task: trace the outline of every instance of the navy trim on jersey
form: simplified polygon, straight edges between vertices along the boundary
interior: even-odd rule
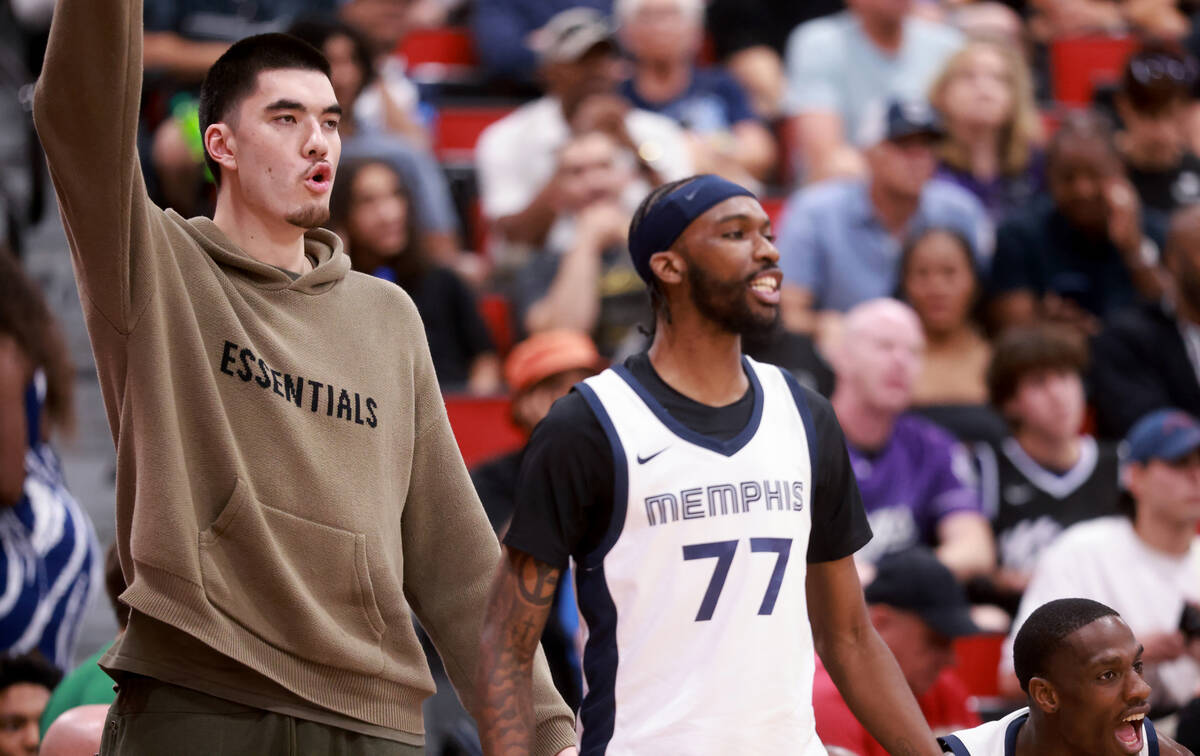
[[[614,497],[611,517],[605,535],[591,552],[583,556],[582,563],[587,566],[598,566],[617,541],[625,524],[628,501],[628,480],[627,457],[622,443],[612,421],[598,396],[592,388],[584,383],[579,383],[575,387],[586,401],[603,430],[609,441],[613,455],[613,489]]]
[[[1018,717],[1009,723],[1005,735],[1004,750],[1005,756],[1016,756],[1016,748],[1018,735],[1021,728],[1029,717],[1028,712],[1022,716]]]
[[[579,610],[587,624],[588,634],[582,664],[587,690],[579,715],[583,730],[579,756],[604,754],[615,730],[615,686],[619,655],[616,638],[617,611],[606,581],[603,560],[619,537],[626,519],[628,496],[628,480],[627,457],[614,425],[598,396],[590,386],[580,383],[575,386],[587,403],[603,429],[612,447],[614,474],[613,484],[614,498],[611,518],[605,536],[593,551],[577,562],[576,587]]]
[[[1148,756],[1159,756],[1159,742],[1155,728],[1150,720],[1147,718],[1143,720],[1144,726],[1144,733],[1148,747]]]
[[[626,381],[658,419],[678,437],[695,445],[729,457],[734,455],[753,439],[759,427],[763,411],[764,393],[755,371],[744,356],[742,362],[744,371],[747,375],[754,393],[754,405],[750,419],[745,428],[735,437],[727,441],[723,441],[695,432],[675,419],[632,374],[624,365],[615,365],[611,369]]]
[[[972,756],[966,747],[956,735],[947,735],[937,739],[944,753],[951,753],[955,756]]]
[[[810,467],[811,475],[815,480],[818,467],[818,439],[809,405],[803,389],[794,376],[787,369],[778,368],[783,375],[791,392],[805,430],[810,459]]]

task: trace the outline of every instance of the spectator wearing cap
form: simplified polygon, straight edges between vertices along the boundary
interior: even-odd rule
[[[575,384],[599,371],[604,364],[593,342],[585,333],[566,329],[554,329],[535,334],[515,346],[506,358],[504,366],[505,379],[512,393],[512,421],[527,436],[548,412],[555,401],[568,393]],[[498,532],[505,530],[515,506],[514,496],[523,448],[481,465],[472,472],[472,478],[493,528]]]
[[[1200,200],[1200,160],[1189,146],[1184,127],[1185,113],[1190,105],[1197,74],[1197,63],[1191,57],[1162,46],[1149,46],[1131,56],[1125,66],[1115,98],[1115,105],[1123,128],[1115,134],[1115,142],[1125,166],[1130,182],[1137,192],[1143,206],[1167,213]]]
[[[1111,606],[1123,616],[1144,648],[1145,675],[1153,688],[1152,705],[1162,713],[1177,709],[1195,697],[1200,686],[1200,639],[1183,634],[1185,608],[1200,606],[1200,538],[1196,534],[1200,519],[1200,421],[1178,409],[1159,409],[1145,416],[1135,424],[1125,439],[1127,454],[1123,471],[1125,515],[1095,519],[1069,528],[1041,555],[1020,605],[1001,663],[1002,686],[1012,695],[1018,688],[1012,664],[1012,639],[1032,610],[1051,600],[1069,597],[1089,598]]]
[[[1103,118],[1091,112],[1078,112],[1067,117],[1050,142],[1047,154],[1049,196],[1010,216],[997,232],[996,252],[991,271],[991,315],[997,328],[1030,323],[1040,317],[1063,322],[1090,334],[1097,331],[1102,320],[1138,300],[1154,301],[1163,294],[1165,284],[1158,265],[1165,221],[1155,212],[1143,208],[1127,178],[1113,142],[1111,130]]]
[[[518,85],[533,85],[539,72],[539,51],[536,41],[536,32],[544,27],[555,15],[569,9],[586,7],[605,17],[611,13],[613,0],[475,0],[471,17],[471,30],[474,47],[487,74],[494,79]]]
[[[979,201],[964,189],[933,177],[936,162],[932,148],[943,131],[933,110],[922,103],[892,101],[864,134],[870,171],[868,177],[833,180],[802,189],[792,196],[782,216],[779,241],[780,265],[784,273],[783,304],[784,321],[790,330],[805,331],[814,329],[813,313],[842,312],[867,299],[891,295],[897,288],[902,242],[918,229],[932,226],[953,229],[970,241],[977,264],[984,268],[991,251],[991,226]]]
[[[617,0],[614,7],[621,43],[633,60],[633,76],[622,84],[621,93],[636,107],[670,116],[686,130],[694,169],[699,173],[713,173],[744,185],[757,186],[775,166],[776,150],[773,136],[755,114],[740,83],[721,68],[696,66],[695,61],[703,40],[705,0]]]
[[[637,182],[623,200],[630,212],[653,185],[691,175],[692,169],[682,129],[670,118],[630,107],[617,93],[621,67],[609,21],[595,9],[574,8],[555,15],[537,34],[542,76],[547,95],[523,106],[483,131],[477,144],[476,155],[482,210],[497,236],[494,253],[501,265],[510,265],[545,246],[552,237],[570,237],[569,230],[555,229],[556,221],[571,218],[561,209],[562,195],[559,153],[572,135],[603,130],[617,143],[626,159],[636,166]]]
[[[1191,206],[1177,211],[1172,218],[1163,257],[1163,266],[1168,278],[1169,295],[1160,300],[1141,303],[1114,316],[1093,343],[1094,357],[1090,378],[1092,403],[1095,408],[1099,435],[1109,438],[1121,438],[1141,415],[1161,407],[1172,406],[1200,415],[1200,236],[1200,206]]]
[[[889,100],[923,101],[931,84],[951,54],[963,45],[964,37],[958,30],[911,14],[912,3],[892,0],[849,0],[844,12],[804,23],[793,31],[787,43],[786,66],[788,84],[784,109],[791,117],[789,137],[802,155],[802,168],[807,181],[817,181],[835,175],[861,172],[863,164],[852,143],[871,111],[883,109]]]
[[[873,626],[895,657],[935,736],[980,723],[979,716],[968,707],[968,691],[951,669],[954,662],[953,640],[982,632],[971,619],[970,607],[963,589],[948,570],[927,550],[917,548],[890,555],[879,562],[874,577],[863,591]],[[818,735],[825,746],[843,747],[860,756],[887,756],[887,752],[854,717],[823,665],[818,665],[814,679],[813,705]]]
[[[645,340],[638,328],[652,320],[646,285],[633,268],[626,244],[631,213],[623,201],[635,179],[619,147],[607,132],[594,131],[572,136],[559,152],[559,176],[560,206],[571,215],[570,232],[562,235],[563,253],[537,255],[514,274],[512,297],[519,327],[524,334],[566,327],[591,334],[602,354],[609,358],[638,349]]]

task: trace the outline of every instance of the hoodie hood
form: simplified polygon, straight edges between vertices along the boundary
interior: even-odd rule
[[[185,230],[207,254],[231,275],[243,278],[255,286],[272,290],[289,289],[315,295],[325,292],[342,280],[351,268],[349,257],[344,251],[342,241],[334,232],[321,228],[308,230],[304,236],[305,253],[317,261],[314,269],[294,280],[279,268],[255,259],[229,239],[223,231],[209,218],[201,216],[185,219],[173,210],[166,210],[167,216]]]

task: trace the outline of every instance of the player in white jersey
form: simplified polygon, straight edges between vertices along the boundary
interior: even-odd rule
[[[1148,718],[1150,687],[1142,677],[1142,647],[1116,611],[1090,599],[1070,598],[1048,602],[1034,611],[1020,629],[1014,643],[1014,661],[1021,686],[1026,693],[1028,705],[999,720],[941,738],[944,752],[962,756],[1040,756],[1052,754],[1078,754],[1082,756],[1181,756],[1192,752],[1157,732]]]
[[[489,756],[525,754],[539,736],[533,731],[529,669],[557,581],[568,564],[573,564],[580,612],[587,634],[583,662],[587,690],[580,714],[582,754],[788,754],[817,756],[826,753],[815,733],[811,700],[815,647],[854,713],[892,754],[938,754],[938,747],[892,655],[871,626],[851,555],[871,537],[840,428],[828,402],[800,386],[781,369],[746,359],[741,352],[741,334],[772,328],[778,323],[780,279],[768,216],[750,192],[712,175],[666,185],[647,196],[631,224],[629,246],[635,267],[649,286],[657,320],[651,349],[584,382],[557,403],[533,434],[522,463],[516,505],[485,623],[479,671],[481,739]]]

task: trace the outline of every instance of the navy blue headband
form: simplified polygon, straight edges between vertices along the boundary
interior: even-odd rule
[[[691,222],[713,206],[731,197],[742,196],[756,197],[753,193],[741,186],[711,174],[703,174],[670,192],[650,209],[636,229],[630,236],[628,245],[634,267],[641,278],[648,283],[653,279],[649,259],[656,253],[668,250]]]

